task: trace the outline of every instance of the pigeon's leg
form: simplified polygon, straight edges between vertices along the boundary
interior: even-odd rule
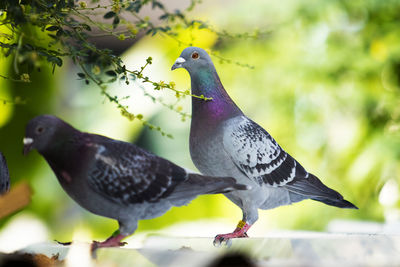
[[[228,246],[228,242],[233,238],[246,238],[248,237],[247,232],[248,230],[251,226],[252,225],[248,223],[242,220],[240,220],[236,228],[232,233],[224,234],[220,234],[215,237],[213,244],[218,247],[225,241]]]
[[[254,204],[249,202],[250,203],[243,203],[242,209],[243,213],[243,218],[238,224],[236,228],[232,233],[224,234],[217,235],[214,240],[214,246],[220,247],[223,242],[225,242],[229,247],[231,239],[236,238],[246,238],[248,237],[247,232],[252,225],[258,220],[258,210]]]
[[[128,236],[126,235],[120,234],[119,231],[116,231],[113,235],[106,240],[102,242],[94,241],[93,242],[91,246],[91,250],[94,251],[99,248],[110,247],[118,247],[123,246],[127,243],[125,242],[121,242],[121,240]]]
[[[93,241],[91,248],[92,254],[95,255],[95,251],[99,248],[110,247],[118,247],[123,246],[127,243],[125,242],[121,242],[121,240],[130,235],[133,234],[137,227],[137,220],[132,220],[132,219],[128,217],[128,218],[118,220],[119,225],[119,229],[113,233],[111,237],[110,237],[106,240],[102,242]]]

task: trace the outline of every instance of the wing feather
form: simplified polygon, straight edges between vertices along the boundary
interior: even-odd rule
[[[225,150],[231,157],[231,158],[240,171],[261,185],[266,185],[275,187],[279,186],[283,186],[297,178],[302,177],[306,178],[308,174],[300,164],[280,147],[270,134],[260,126],[246,117],[242,117],[240,121],[236,121],[227,125],[224,134],[223,141]]]
[[[90,168],[88,175],[88,181],[92,189],[111,201],[127,205],[131,204],[147,202],[155,202],[170,195],[173,190],[178,184],[187,179],[187,174],[184,169],[164,159],[158,157],[131,144],[110,139],[102,142],[96,142],[89,144],[95,151],[95,159]]]

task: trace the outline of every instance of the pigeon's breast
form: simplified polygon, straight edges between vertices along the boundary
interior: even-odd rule
[[[214,176],[229,176],[234,177],[237,179],[243,178],[243,180],[248,180],[237,168],[224,149],[223,144],[223,135],[221,130],[216,129],[213,131],[209,131],[208,133],[200,132],[191,132],[190,139],[190,152],[192,160],[195,165],[199,171],[205,175]]]

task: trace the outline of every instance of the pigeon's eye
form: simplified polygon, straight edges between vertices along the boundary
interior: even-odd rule
[[[40,126],[36,128],[36,132],[39,134],[43,133],[44,132],[44,128]]]
[[[191,56],[193,60],[194,59],[198,59],[199,57],[199,56],[198,52],[193,52]]]

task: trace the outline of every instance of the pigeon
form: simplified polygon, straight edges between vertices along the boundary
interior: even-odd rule
[[[117,220],[120,228],[113,235],[103,242],[93,241],[92,246],[92,252],[101,247],[115,247],[124,245],[122,239],[134,233],[139,220],[155,218],[165,213],[173,206],[184,206],[200,194],[208,194],[224,193],[234,190],[246,190],[250,188],[245,185],[237,184],[235,178],[225,177],[210,177],[190,172],[169,161],[144,150],[133,144],[108,138],[104,136],[82,132],[57,117],[50,115],[41,115],[29,121],[26,128],[26,134],[23,140],[25,155],[33,149],[37,150],[44,158],[50,166],[62,187],[70,197],[85,209],[95,214]]]
[[[202,174],[210,176],[226,176],[233,177],[240,183],[249,185],[253,189],[246,191],[234,191],[224,194],[228,199],[241,208],[243,215],[242,219],[232,233],[217,235],[214,240],[214,245],[219,246],[225,241],[228,246],[232,238],[247,237],[247,231],[258,219],[258,209],[268,210],[279,206],[291,204],[306,199],[316,200],[335,207],[358,209],[355,205],[346,200],[336,191],[327,187],[314,175],[306,171],[304,167],[283,149],[268,132],[245,115],[228,95],[222,84],[211,59],[204,49],[196,47],[186,47],[173,65],[171,70],[182,68],[187,70],[191,79],[191,90],[193,95],[199,96],[203,95],[212,100],[207,100],[192,96],[192,116],[190,132],[190,154],[195,165]]]
[[[10,188],[10,178],[8,169],[7,165],[6,160],[3,154],[0,151],[0,195],[2,195],[8,192]]]

